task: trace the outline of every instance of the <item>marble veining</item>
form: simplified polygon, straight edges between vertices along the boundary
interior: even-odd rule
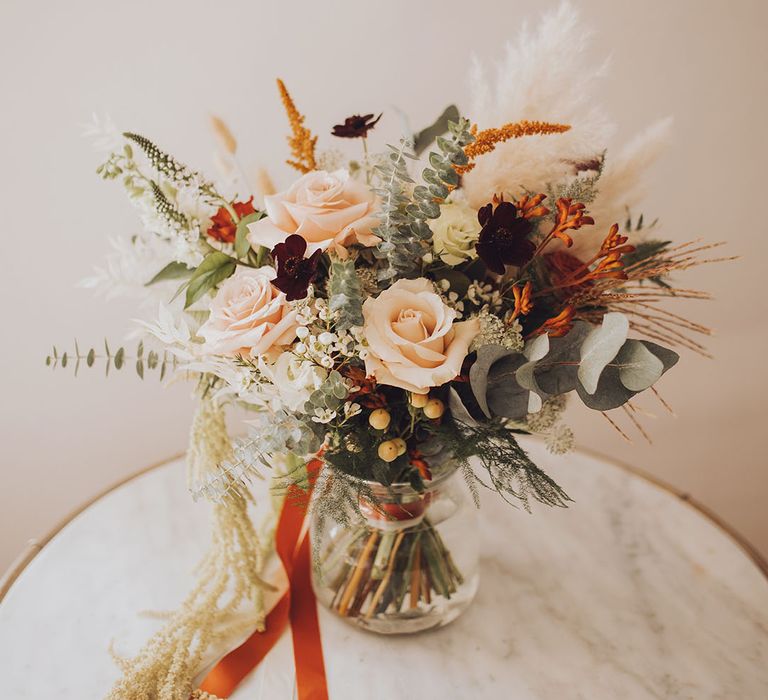
[[[353,628],[321,609],[320,616],[331,698],[389,700],[398,697],[456,699],[636,699],[745,700],[768,698],[768,580],[742,550],[716,525],[668,492],[596,458],[580,454],[555,459],[533,441],[527,444],[532,454],[567,490],[576,502],[568,510],[536,508],[531,516],[485,493],[481,514],[482,577],[477,599],[466,614],[446,629],[409,637],[383,638]],[[0,668],[4,682],[1,697],[16,700],[86,700],[103,697],[118,673],[106,650],[113,639],[118,653],[134,652],[158,623],[138,611],[173,609],[190,586],[192,571],[208,542],[207,505],[192,503],[185,492],[180,461],[148,474],[109,494],[75,519],[31,562],[0,606]],[[232,698],[292,699],[293,695],[292,649],[286,634],[260,667]]]

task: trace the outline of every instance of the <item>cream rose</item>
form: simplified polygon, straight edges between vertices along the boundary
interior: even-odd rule
[[[477,255],[475,247],[481,228],[477,216],[477,212],[462,201],[444,203],[440,208],[440,216],[428,223],[433,233],[433,246],[435,253],[442,261],[451,266],[455,266],[470,259],[474,259]]]
[[[398,387],[420,394],[426,394],[431,387],[439,386],[455,378],[460,372],[462,363],[468,352],[470,343],[479,331],[479,321],[474,319],[454,324],[456,312],[445,304],[435,292],[432,284],[425,278],[412,280],[401,279],[375,298],[368,298],[363,305],[364,325],[369,351],[365,359],[366,372],[380,383]]]
[[[290,308],[283,293],[270,284],[276,272],[272,267],[248,268],[240,266],[235,273],[222,284],[212,302],[209,318],[197,332],[205,341],[204,349],[210,353],[233,356],[239,354],[245,356],[274,355],[278,348],[289,343],[295,338],[298,325],[296,311]]]
[[[366,246],[376,245],[380,239],[371,232],[379,223],[374,211],[375,195],[363,184],[352,179],[344,169],[331,173],[324,171],[313,171],[301,177],[285,192],[265,196],[264,200],[267,217],[249,225],[248,240],[254,248],[261,246],[271,249],[292,234],[298,234],[308,242],[307,257],[318,249],[325,250],[331,245],[342,257],[346,255],[345,246],[356,243]]]

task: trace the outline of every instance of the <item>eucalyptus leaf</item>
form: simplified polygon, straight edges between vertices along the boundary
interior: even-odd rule
[[[413,139],[413,149],[416,155],[419,155],[428,147],[440,136],[449,131],[449,122],[457,122],[459,119],[459,113],[458,108],[454,105],[449,105],[435,121],[434,123],[419,132]]]
[[[535,369],[538,362],[546,357],[550,347],[548,334],[544,333],[526,342],[523,352],[524,357],[529,361],[520,366],[515,373],[515,377],[519,385],[528,390],[527,405],[526,413],[534,413],[540,410],[546,394],[538,385],[535,375]]]
[[[264,212],[258,211],[242,217],[237,224],[235,242],[235,252],[238,258],[242,258],[246,256],[250,248],[250,244],[247,238],[249,224],[257,222],[265,216]]]
[[[615,361],[606,366],[600,377],[596,391],[590,394],[579,384],[576,388],[578,394],[584,404],[593,409],[603,411],[614,409],[624,404],[639,392],[629,389],[622,383],[619,362]],[[638,342],[662,362],[662,374],[676,364],[679,358],[678,354],[671,350],[650,341],[627,341],[631,343]]]
[[[643,343],[637,340],[628,340],[622,347],[615,359],[615,363],[619,365],[619,377],[622,384],[631,391],[640,392],[652,386],[661,376],[664,370],[664,366],[661,360],[654,355]]]
[[[525,360],[523,355],[519,353],[514,354],[503,358],[494,364],[489,374],[486,398],[488,407],[492,416],[499,416],[516,419],[525,415],[528,411],[530,392],[519,384],[517,371]]]
[[[459,423],[473,427],[477,425],[477,421],[472,417],[455,388],[451,387],[449,391],[449,409],[452,416]]]
[[[195,271],[187,286],[186,293],[185,308],[189,307],[205,294],[234,273],[237,265],[235,260],[226,254],[218,252],[208,254]]]
[[[592,394],[596,392],[601,374],[611,360],[615,358],[625,341],[629,330],[628,318],[623,314],[614,312],[604,314],[602,325],[593,329],[586,338],[581,348],[581,360],[578,372],[578,378],[587,393]]]
[[[149,286],[162,281],[184,278],[191,274],[195,269],[188,267],[185,263],[177,261],[172,261],[164,267],[150,280],[144,286]]]
[[[542,391],[549,395],[558,395],[567,393],[575,389],[578,383],[577,375],[580,359],[581,347],[585,339],[595,326],[587,322],[579,320],[574,322],[573,328],[565,336],[550,338],[550,349],[546,357],[537,363],[535,369],[535,379]]]
[[[530,361],[535,362],[541,360],[548,354],[550,348],[549,335],[544,333],[527,341],[523,350],[523,355]]]
[[[458,294],[459,298],[464,298],[466,295],[471,282],[465,274],[454,268],[447,267],[433,271],[436,280],[447,280],[450,285],[450,291]]]
[[[469,373],[470,385],[474,395],[481,409],[486,416],[490,418],[491,416],[487,401],[487,397],[489,373],[493,365],[502,358],[517,354],[513,351],[498,345],[486,345],[478,348],[476,360],[471,367]]]

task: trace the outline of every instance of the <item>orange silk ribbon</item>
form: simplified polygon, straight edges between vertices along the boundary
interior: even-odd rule
[[[245,642],[221,659],[208,674],[199,688],[220,698],[228,698],[240,683],[263,659],[278,641],[289,621],[291,625],[298,700],[328,700],[328,695],[316,603],[311,583],[309,534],[302,534],[310,495],[295,485],[290,485],[285,497],[275,534],[275,547],[287,574],[289,585],[288,590],[266,617],[266,631],[253,633]],[[310,493],[322,463],[319,459],[313,459],[308,466]]]

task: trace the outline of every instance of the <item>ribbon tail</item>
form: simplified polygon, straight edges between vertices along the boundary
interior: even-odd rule
[[[266,656],[282,635],[289,621],[290,595],[285,593],[268,615],[265,622],[266,626],[264,632],[254,632],[245,642],[222,658],[208,674],[200,686],[201,690],[221,698],[228,698],[242,681]]]
[[[298,700],[328,700],[328,694],[316,602],[311,583],[311,558],[309,533],[302,535],[310,494],[291,484],[284,500],[275,535],[275,548],[288,578],[288,590],[266,617],[266,631],[253,633],[245,642],[222,658],[208,674],[199,688],[220,698],[228,698],[248,674],[262,661],[277,642],[290,620],[292,633]],[[312,459],[307,468],[311,493],[322,463],[319,459]]]
[[[310,540],[308,533],[304,538],[294,560],[294,569],[291,584],[293,594],[291,599],[290,614],[294,654],[298,700],[329,700],[316,600],[311,586],[311,563]]]

